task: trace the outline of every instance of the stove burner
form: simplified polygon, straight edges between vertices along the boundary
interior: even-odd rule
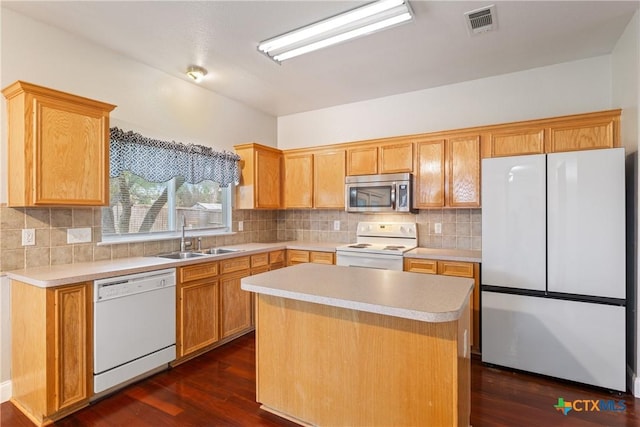
[[[368,243],[357,243],[359,244],[350,245],[347,247],[354,248],[366,248],[372,245]]]
[[[397,250],[405,248],[405,246],[401,245],[388,245],[384,247],[383,250]]]

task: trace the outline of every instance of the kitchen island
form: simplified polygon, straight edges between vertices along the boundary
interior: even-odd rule
[[[384,426],[468,426],[470,412],[469,299],[473,286],[472,279],[329,265],[301,264],[296,266],[242,278],[242,289],[256,293],[256,367],[257,399],[264,409],[304,425],[337,426],[349,425]]]

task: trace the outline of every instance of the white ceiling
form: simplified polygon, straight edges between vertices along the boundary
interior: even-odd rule
[[[279,65],[256,51],[257,42],[364,4],[369,1],[192,1],[3,1],[1,6],[68,31],[175,76],[186,79],[184,72],[189,64],[201,65],[209,70],[208,77],[199,85],[273,115],[278,116],[423,89],[610,53],[639,5],[640,1],[421,1],[411,0],[416,20],[408,24],[289,60]],[[498,31],[470,37],[466,29],[463,12],[494,4],[497,9]]]

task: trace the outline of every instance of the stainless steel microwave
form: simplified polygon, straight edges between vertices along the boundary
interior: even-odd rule
[[[351,212],[370,212],[374,213],[395,212],[413,212],[412,204],[413,192],[413,176],[409,173],[402,173],[398,174],[386,174],[351,176],[347,176],[345,180],[345,201],[346,211]]]

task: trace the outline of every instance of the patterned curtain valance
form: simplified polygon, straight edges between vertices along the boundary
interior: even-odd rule
[[[198,145],[164,141],[152,139],[130,131],[125,132],[114,126],[110,131],[110,177],[117,177],[124,171],[129,171],[151,182],[165,182],[175,177],[184,177],[186,182],[196,184],[204,180],[211,180],[224,187],[231,183],[239,183],[239,156],[233,153],[216,151],[209,147]]]

